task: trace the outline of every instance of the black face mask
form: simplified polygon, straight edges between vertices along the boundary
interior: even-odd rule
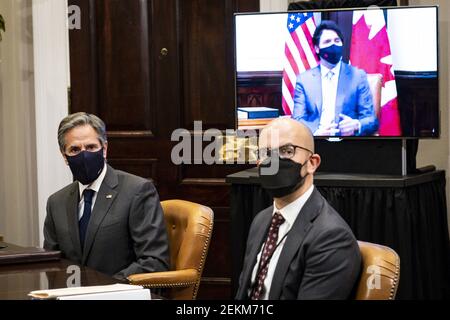
[[[319,52],[319,56],[323,59],[334,65],[338,63],[342,57],[343,51],[343,46],[331,45],[331,46],[324,48],[320,49]]]
[[[105,164],[105,160],[103,154],[103,148],[97,152],[81,151],[78,155],[74,156],[66,156],[69,166],[75,179],[84,185],[90,184],[98,178]]]
[[[259,167],[259,177],[261,185],[273,198],[280,198],[286,196],[296,191],[304,184],[306,176],[301,177],[300,170],[305,165],[293,161],[290,159],[283,159],[279,158],[279,170],[273,175],[262,174],[262,168],[271,168],[271,164],[270,160],[262,162]]]

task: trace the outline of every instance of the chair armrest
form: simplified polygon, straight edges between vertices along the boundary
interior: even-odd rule
[[[140,285],[144,286],[148,288],[163,288],[184,287],[188,287],[197,283],[198,279],[198,275],[197,270],[193,269],[185,269],[183,270],[169,271],[148,273],[134,274],[127,277],[127,279],[131,284],[136,285]]]

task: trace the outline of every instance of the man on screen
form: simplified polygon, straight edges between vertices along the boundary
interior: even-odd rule
[[[294,99],[294,108],[292,117],[308,126],[315,136],[364,136],[373,135],[378,130],[378,121],[374,112],[373,99],[365,72],[342,61],[343,43],[343,34],[334,21],[323,21],[316,29],[312,39],[315,50],[320,59],[320,65],[301,74],[297,77]]]

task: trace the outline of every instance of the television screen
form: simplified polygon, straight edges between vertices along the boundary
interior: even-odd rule
[[[439,92],[437,7],[398,7],[357,9],[239,14],[235,15],[236,114],[238,130],[259,129],[277,117],[291,117],[307,125],[316,137],[380,137],[439,138]]]

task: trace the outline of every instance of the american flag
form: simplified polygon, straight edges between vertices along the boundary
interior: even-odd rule
[[[301,73],[318,65],[318,60],[313,48],[312,37],[316,28],[315,20],[312,13],[289,13],[287,20],[287,29],[288,33],[286,37],[285,50],[285,59],[282,84],[282,105],[285,115],[291,115],[294,105],[293,100],[297,76]]]

